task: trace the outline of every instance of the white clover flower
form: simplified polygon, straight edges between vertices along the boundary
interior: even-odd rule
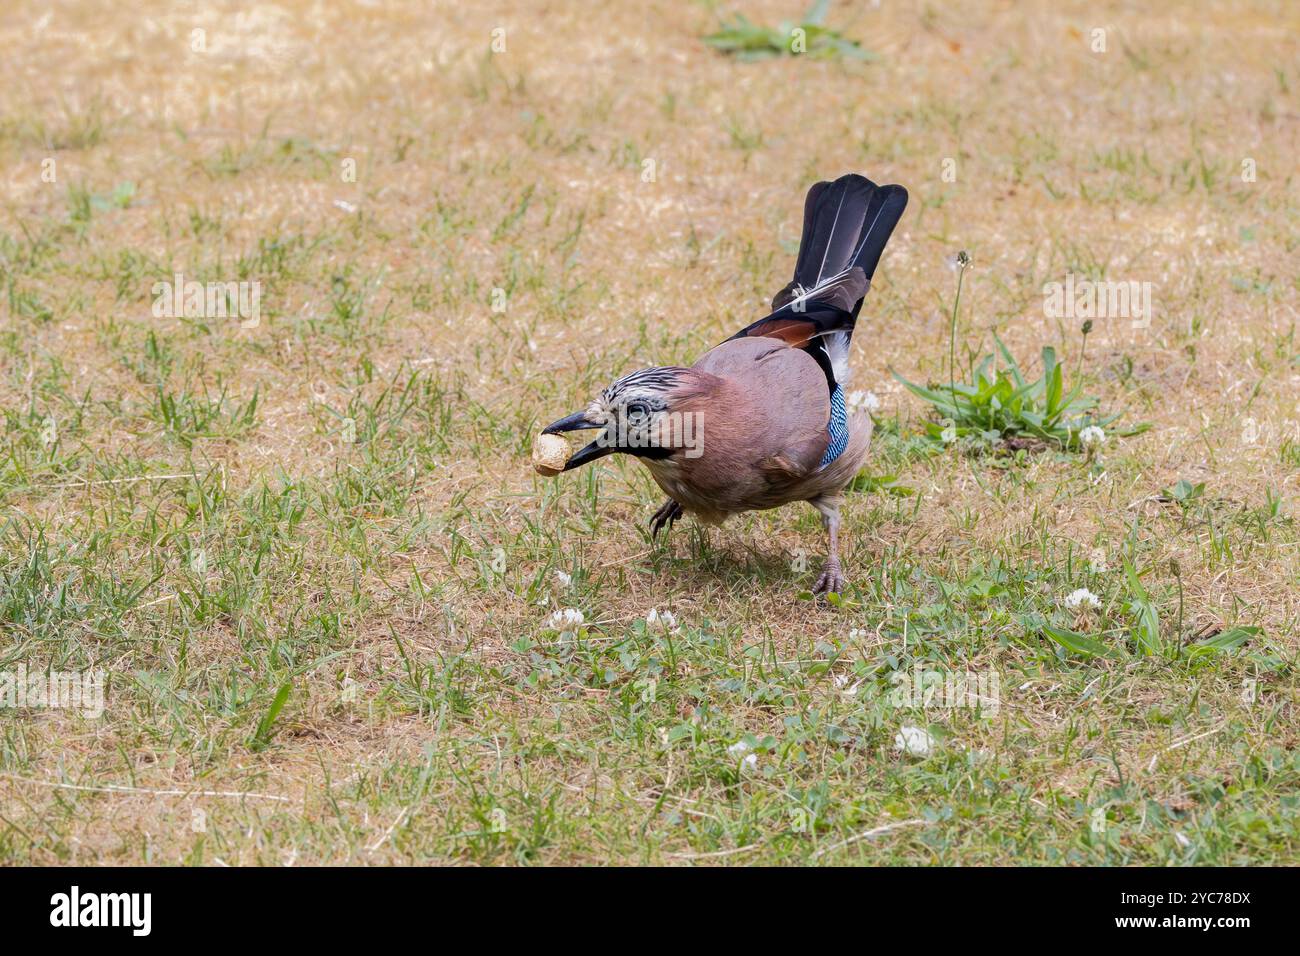
[[[564,571],[557,569],[554,573],[556,579],[560,587],[566,589],[572,586],[572,576]]]
[[[1080,442],[1084,448],[1094,448],[1099,447],[1106,442],[1105,432],[1099,426],[1091,425],[1084,428],[1080,433],[1079,438]]]
[[[565,632],[575,631],[585,623],[585,616],[580,610],[569,608],[553,611],[548,620],[548,626],[553,629]]]
[[[1094,608],[1100,608],[1101,603],[1097,595],[1085,588],[1080,588],[1067,595],[1064,600],[1065,607],[1069,609],[1077,609],[1084,605]]]
[[[740,740],[728,747],[727,752],[730,757],[738,759],[743,758],[753,750],[752,746],[743,740]]]
[[[854,391],[847,397],[847,405],[850,411],[863,410],[872,413],[878,411],[881,406],[881,402],[878,396],[873,392]]]
[[[645,622],[647,630],[654,633],[667,633],[674,632],[677,628],[675,617],[672,612],[668,610],[660,611],[655,608],[651,608],[646,617]]]
[[[894,749],[904,752],[912,756],[924,757],[929,755],[933,747],[934,739],[928,731],[922,728],[903,726],[895,736]]]

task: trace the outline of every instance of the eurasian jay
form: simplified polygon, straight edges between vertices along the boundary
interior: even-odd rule
[[[551,423],[542,434],[601,428],[601,434],[565,462],[566,472],[616,451],[639,457],[668,498],[651,519],[653,537],[687,511],[706,523],[719,523],[732,514],[806,500],[820,512],[829,537],[828,557],[813,590],[817,593],[840,592],[846,584],[839,557],[838,533],[844,492],[866,459],[872,431],[870,414],[849,412],[845,392],[851,336],[877,263],[907,203],[907,191],[899,185],[878,186],[862,176],[851,174],[812,186],[806,199],[803,229],[793,280],[773,298],[772,312],[709,351],[692,367],[651,367],[627,374],[609,386],[585,410]]]

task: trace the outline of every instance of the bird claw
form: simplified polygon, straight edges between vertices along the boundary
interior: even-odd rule
[[[832,559],[827,561],[821,574],[814,585],[813,591],[814,595],[825,595],[831,593],[842,594],[847,583],[838,561]]]
[[[672,525],[683,513],[682,507],[674,499],[668,499],[653,515],[650,524],[653,538],[657,537],[658,533],[666,528],[670,529]]]

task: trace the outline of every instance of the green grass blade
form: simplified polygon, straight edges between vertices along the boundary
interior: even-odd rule
[[[254,750],[263,749],[270,741],[273,731],[275,722],[286,703],[291,691],[291,682],[286,682],[280,687],[267,712],[260,721],[253,737],[250,742],[250,748]]]
[[[1114,658],[1122,656],[1116,649],[1108,646],[1096,639],[1071,630],[1044,624],[1042,628],[1043,632],[1056,643],[1072,653],[1087,657],[1093,657]]]
[[[1188,656],[1194,658],[1232,651],[1242,647],[1247,641],[1261,633],[1262,628],[1253,626],[1243,626],[1229,629],[1194,643],[1187,650]]]

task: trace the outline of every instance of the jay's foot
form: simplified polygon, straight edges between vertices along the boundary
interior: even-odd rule
[[[824,595],[830,593],[842,594],[847,583],[837,558],[832,557],[828,559],[821,574],[814,586],[813,591],[814,595]]]
[[[656,537],[661,530],[670,529],[672,525],[683,513],[682,507],[674,500],[670,498],[656,511],[651,520],[652,539]]]

